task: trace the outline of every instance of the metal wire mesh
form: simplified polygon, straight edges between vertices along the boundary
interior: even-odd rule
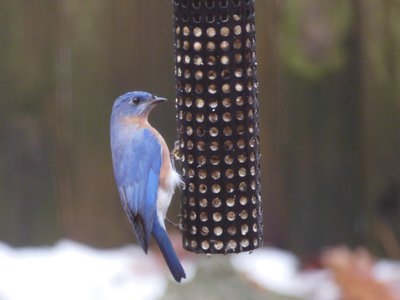
[[[228,253],[249,251],[260,246],[262,242],[262,215],[260,189],[258,106],[256,70],[254,9],[253,0],[174,0],[175,67],[177,98],[176,102],[179,133],[179,146],[182,157],[183,174],[185,185],[183,194],[182,211],[184,232],[183,237],[184,248],[190,251],[208,253]]]

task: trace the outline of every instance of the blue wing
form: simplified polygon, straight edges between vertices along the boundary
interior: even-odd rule
[[[161,165],[161,146],[157,139],[149,129],[139,129],[130,136],[118,142],[113,146],[113,157],[114,171],[122,203],[125,211],[135,230],[136,235],[139,242],[146,253],[148,249],[150,236],[153,224],[153,220],[156,214],[156,205],[160,171]]]

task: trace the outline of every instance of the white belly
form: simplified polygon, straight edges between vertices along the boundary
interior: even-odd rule
[[[178,174],[173,168],[168,177],[169,182],[168,187],[170,188],[166,189],[159,187],[158,191],[157,200],[157,216],[161,225],[165,228],[164,220],[166,216],[168,207],[169,207],[170,203],[176,187],[182,183],[182,181],[179,174]]]

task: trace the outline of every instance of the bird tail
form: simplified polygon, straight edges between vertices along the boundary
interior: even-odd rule
[[[160,224],[157,218],[154,218],[152,233],[157,243],[172,274],[174,278],[177,282],[180,282],[182,278],[186,278],[186,274],[173,248],[169,238],[164,228]]]

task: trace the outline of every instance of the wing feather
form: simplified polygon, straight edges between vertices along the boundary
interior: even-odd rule
[[[119,190],[122,203],[125,211],[134,228],[138,240],[145,252],[147,252],[154,218],[156,214],[156,206],[162,156],[161,155],[161,146],[159,142],[149,129],[138,129],[133,135],[128,138],[128,141],[124,141],[115,146],[117,148],[113,153],[114,172]]]

